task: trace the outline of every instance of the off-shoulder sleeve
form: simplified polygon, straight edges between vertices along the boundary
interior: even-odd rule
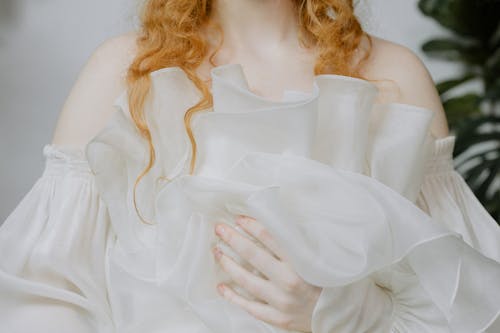
[[[108,213],[96,189],[93,176],[81,149],[46,144],[43,148],[45,163],[45,170],[0,227],[0,331],[21,333],[36,332],[70,332],[79,333],[112,332],[111,315],[106,292],[106,274],[105,263],[107,246],[112,239]]]
[[[455,142],[455,135],[435,140],[434,153],[429,161],[421,189],[417,201],[417,205],[431,216],[433,220],[442,223],[462,236],[465,242],[483,254],[495,260],[500,262],[500,228],[497,223],[486,210],[474,194],[463,178],[454,168],[452,155]]]

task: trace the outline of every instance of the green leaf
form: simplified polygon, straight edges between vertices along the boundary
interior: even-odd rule
[[[479,159],[484,162],[485,161],[489,159],[486,157],[493,153],[495,153],[500,154],[500,146],[498,147],[493,147],[488,149],[484,149],[480,151],[473,154],[467,156],[467,158],[462,160],[462,161],[456,163],[456,167],[459,168],[473,160]]]
[[[490,170],[489,169],[489,174],[485,180],[477,187],[475,193],[478,197],[483,198],[483,200],[486,199],[486,194],[488,190],[493,184],[493,182],[499,173],[500,167],[500,159],[496,159],[496,162],[495,160],[491,161],[494,162]]]
[[[480,45],[468,42],[468,43],[452,39],[442,38],[427,41],[422,45],[422,49],[428,56],[454,61],[463,61],[470,64],[483,65],[487,59],[488,54],[486,52]]]
[[[500,1],[490,0],[419,0],[418,7],[423,14],[432,18],[441,25],[460,35],[474,38],[481,41],[485,44],[489,41],[496,31],[498,23],[498,14],[500,11]]]
[[[450,127],[455,127],[462,120],[472,115],[479,114],[480,112],[479,105],[481,98],[478,94],[470,93],[465,95],[457,97],[453,97],[443,102],[443,104]]]
[[[488,43],[491,48],[496,48],[500,46],[500,19],[497,25],[497,26]]]
[[[450,90],[472,79],[477,77],[476,75],[472,74],[466,74],[466,75],[458,79],[454,79],[443,81],[437,84],[436,87],[440,95],[441,95]]]
[[[495,130],[500,124],[500,117],[497,116],[481,114],[466,118],[460,127],[456,128],[456,140],[454,148],[454,155],[457,156],[463,153],[475,144],[482,144],[491,140],[500,144],[500,130]],[[485,133],[485,131],[489,126],[490,131]]]
[[[456,154],[463,152],[470,148],[474,145],[479,144],[483,144],[487,142],[491,142],[500,143],[500,133],[486,133],[482,134],[472,135],[467,137],[463,137],[459,140],[457,140],[456,145]]]
[[[490,199],[488,197],[485,201],[481,202],[486,209],[496,221],[500,224],[500,190],[494,192]]]
[[[481,163],[476,164],[475,166],[470,168],[464,173],[464,177],[469,184],[473,184],[475,188],[479,187],[484,182],[479,179],[480,175],[481,176],[485,173],[489,175],[491,173],[491,169],[500,163],[498,159],[492,160],[486,160]]]
[[[486,89],[486,94],[488,99],[494,99],[499,97],[500,91],[500,46],[496,50],[492,50],[490,55],[486,61],[484,68],[484,78]]]
[[[500,100],[500,76],[498,77],[497,77],[495,81],[491,83],[487,82],[486,81],[486,86],[485,90],[484,100],[488,100],[495,101]]]
[[[492,52],[486,60],[486,62],[485,66],[488,71],[496,72],[500,72],[500,48],[499,46],[496,50],[492,51]]]
[[[462,137],[467,137],[476,133],[479,133],[482,126],[486,125],[490,125],[496,124],[500,125],[500,117],[492,115],[478,114],[468,118],[466,122],[461,127],[457,129],[458,141]]]

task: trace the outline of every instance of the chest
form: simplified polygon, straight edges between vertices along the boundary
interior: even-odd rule
[[[300,53],[295,51],[293,57],[289,56],[285,57],[279,56],[262,61],[250,56],[241,56],[237,58],[231,58],[225,59],[220,63],[227,64],[236,63],[241,64],[245,80],[250,91],[255,94],[264,98],[274,101],[283,101],[286,91],[298,91],[308,93],[312,92],[312,88],[314,79],[314,70],[315,56],[310,52],[303,51]],[[199,76],[207,80],[210,78],[210,70],[214,67],[205,61],[198,69]]]

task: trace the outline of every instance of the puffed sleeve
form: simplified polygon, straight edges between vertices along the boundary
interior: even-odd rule
[[[43,148],[45,167],[43,173],[2,224],[0,230],[0,332],[34,333],[65,332],[82,333],[113,332],[110,308],[106,290],[106,255],[108,246],[113,239],[107,210],[96,189],[93,175],[81,149],[46,144]]]
[[[445,225],[462,236],[465,242],[486,256],[500,262],[500,227],[479,201],[463,178],[454,168],[452,155],[455,142],[455,136],[436,139],[434,153],[428,164],[423,183],[416,203],[419,207],[430,215],[436,221]]]

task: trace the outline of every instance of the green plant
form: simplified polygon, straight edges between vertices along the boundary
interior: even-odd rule
[[[440,94],[451,130],[456,137],[456,142],[453,154],[454,158],[460,157],[460,162],[455,165],[477,197],[494,218],[500,223],[500,187],[498,183],[500,176],[500,69],[500,0],[419,0],[418,7],[423,14],[430,17],[451,32],[451,37],[436,38],[423,43],[422,50],[429,56],[462,64],[462,71],[457,77],[438,83],[437,88]],[[479,93],[467,88],[470,82],[481,87]],[[460,95],[454,93],[460,87],[467,92]]]

